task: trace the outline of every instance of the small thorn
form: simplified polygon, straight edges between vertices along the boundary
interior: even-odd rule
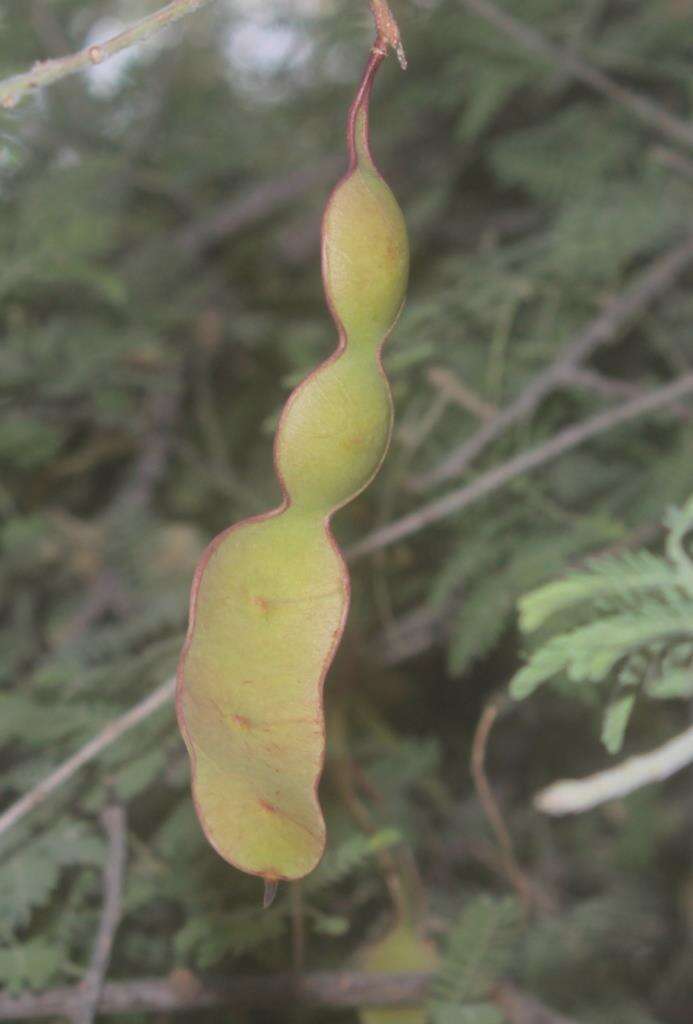
[[[101,47],[97,45],[89,47],[88,56],[91,63],[95,65],[101,63],[104,58],[104,53]]]
[[[263,909],[268,909],[273,903],[277,893],[278,887],[278,882],[275,880],[265,879],[264,885],[263,904]]]

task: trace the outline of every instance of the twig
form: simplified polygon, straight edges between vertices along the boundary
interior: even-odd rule
[[[448,623],[460,606],[460,596],[457,592],[440,608],[424,603],[413,608],[396,619],[376,634],[370,646],[369,655],[378,664],[392,666],[399,664],[429,649],[444,639]]]
[[[620,84],[570,51],[554,45],[535,29],[510,15],[490,0],[460,0],[464,6],[522,45],[526,49],[555,65],[562,71],[567,72],[593,89],[627,109],[641,121],[663,134],[687,146],[693,146],[693,126],[650,99]]]
[[[443,395],[466,411],[470,412],[483,422],[488,422],[494,418],[498,411],[496,407],[482,399],[450,370],[441,366],[433,366],[426,372],[427,380]]]
[[[131,1014],[153,1012],[175,1014],[222,1007],[261,1011],[291,1008],[310,1009],[335,1009],[414,1006],[423,1002],[434,976],[429,972],[411,972],[394,974],[345,971],[319,971],[300,975],[288,974],[241,976],[227,978],[191,979],[198,984],[176,985],[174,978],[155,978],[107,983],[104,987],[98,1009],[103,1014]],[[13,997],[0,994],[0,1020],[19,1021],[69,1015],[79,998],[79,987],[51,989],[41,994]],[[508,983],[502,982],[489,994],[489,998],[505,1011],[510,1024],[579,1024],[575,1020],[564,1017]]]
[[[565,380],[566,384],[598,394],[607,400],[632,397],[644,393],[647,386],[637,382],[609,377],[591,369],[577,367],[565,373]],[[688,405],[672,406],[672,412],[685,423],[693,419],[693,412]]]
[[[225,1006],[236,1010],[251,1008],[257,1011],[293,1008],[357,1008],[365,1005],[394,1007],[419,1004],[423,999],[432,977],[429,972],[381,974],[344,971],[322,971],[300,975],[292,974],[261,975],[209,980],[197,986],[191,985],[184,990],[165,977],[105,984],[98,1009],[103,1014],[124,1014],[150,1012],[183,1013]],[[38,995],[25,995],[14,998],[0,994],[0,1020],[14,1021],[70,1015],[81,996],[78,987],[50,990]]]
[[[670,150],[663,146],[656,146],[652,151],[652,158],[658,163],[663,166],[669,167],[689,180],[693,179],[693,162],[682,154],[675,151]]]
[[[478,798],[486,818],[498,842],[504,873],[516,891],[525,915],[528,913],[531,901],[531,886],[516,858],[511,837],[492,788],[486,773],[485,764],[488,741],[491,731],[506,698],[502,697],[491,700],[484,708],[474,733],[471,755],[471,772]]]
[[[343,160],[332,157],[311,165],[261,183],[240,197],[236,196],[219,204],[184,227],[173,233],[167,243],[167,248],[174,248],[185,257],[192,259],[208,246],[238,232],[264,218],[321,183],[330,179],[341,166]]]
[[[45,799],[66,782],[81,768],[95,758],[130,729],[146,719],[157,710],[172,700],[175,689],[175,679],[169,679],[128,711],[111,722],[84,746],[47,776],[36,786],[7,809],[0,817],[0,835],[12,828],[19,820],[42,803]]]
[[[138,21],[121,32],[100,44],[87,47],[74,54],[38,62],[28,71],[0,81],[0,107],[13,108],[33,90],[44,87],[78,71],[101,63],[108,58],[136,44],[146,41],[162,29],[208,4],[212,0],[173,0],[165,6]]]
[[[630,287],[611,302],[597,318],[584,329],[578,332],[553,363],[535,377],[532,381],[509,405],[433,469],[410,480],[411,489],[423,490],[461,474],[480,453],[514,424],[529,417],[548,394],[557,387],[570,382],[570,375],[601,346],[614,340],[630,321],[640,314],[654,301],[667,291],[693,261],[693,236],[689,236],[684,242],[656,260],[638,276]]]
[[[454,490],[383,527],[375,530],[348,549],[347,554],[351,562],[412,535],[433,524],[442,520],[506,485],[515,478],[555,459],[560,455],[592,438],[626,422],[672,404],[685,395],[693,392],[693,372],[683,376],[673,383],[645,393],[578,424],[561,431],[546,442],[521,454],[482,474],[469,484]]]
[[[73,1024],[92,1024],[97,1013],[106,974],[110,960],[114,937],[121,917],[123,885],[126,857],[126,818],[124,809],[116,804],[104,809],[101,817],[108,841],[107,857],[103,873],[104,904],[97,936],[89,969],[80,987],[82,995],[80,1007],[72,1014]]]
[[[604,803],[625,796],[646,785],[664,780],[693,762],[693,726],[678,736],[647,754],[632,757],[612,768],[580,779],[558,781],[540,792],[534,798],[535,807],[546,814],[559,815],[580,813]]]

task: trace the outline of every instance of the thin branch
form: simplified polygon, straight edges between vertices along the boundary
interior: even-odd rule
[[[182,228],[172,233],[167,243],[167,248],[173,248],[186,258],[192,259],[207,247],[220,241],[271,215],[278,209],[332,178],[342,165],[342,158],[329,157],[312,165],[304,167],[258,184],[243,195],[233,197],[220,203]]]
[[[601,94],[621,105],[642,122],[679,143],[693,147],[693,126],[650,99],[620,84],[570,51],[554,45],[535,29],[506,12],[491,0],[460,0],[465,7],[513,39],[530,52],[536,54]]]
[[[561,431],[546,442],[521,454],[482,474],[469,484],[454,490],[383,527],[375,530],[347,550],[348,560],[353,561],[388,546],[454,514],[507,484],[514,479],[542,465],[549,463],[565,452],[576,447],[597,436],[631,420],[671,405],[684,396],[693,392],[693,372],[683,376],[671,384],[645,393],[578,424]]]
[[[123,735],[173,699],[175,688],[175,679],[169,679],[128,711],[111,722],[92,739],[4,812],[0,817],[0,835],[6,832],[27,814],[38,806],[82,768]]]
[[[580,813],[614,799],[623,797],[651,783],[663,781],[693,762],[693,726],[650,753],[630,758],[613,768],[579,779],[559,781],[538,793],[534,799],[534,807],[546,814],[559,815]]]
[[[212,0],[173,0],[165,6],[138,21],[101,44],[90,46],[70,55],[37,62],[29,71],[15,75],[0,82],[0,107],[13,108],[33,90],[41,88],[81,70],[98,64],[129,47],[148,40],[165,27],[207,5]]]
[[[459,593],[455,593],[441,608],[424,603],[412,608],[390,623],[376,634],[369,646],[369,657],[378,664],[392,666],[399,664],[429,649],[444,639],[447,632],[446,628],[461,604]]]
[[[154,1013],[177,1014],[224,1007],[236,1010],[280,1010],[289,1007],[300,1009],[357,1009],[365,1007],[398,1007],[419,1005],[425,998],[435,975],[429,972],[411,972],[394,974],[345,971],[322,971],[300,974],[255,975],[202,980],[192,976],[188,985],[179,985],[171,978],[155,978],[107,983],[104,987],[98,1009],[103,1014],[131,1014]],[[32,1020],[70,1015],[79,999],[80,988],[55,988],[38,995],[29,994],[15,997],[0,994],[0,1020]],[[489,994],[489,999],[505,1013],[510,1024],[579,1024],[576,1020],[561,1015],[510,983],[500,982]]]
[[[497,407],[479,397],[470,387],[448,368],[440,366],[433,366],[426,373],[427,380],[445,397],[484,422],[490,422],[498,413]]]
[[[72,1015],[73,1024],[92,1024],[96,1016],[111,955],[114,937],[121,917],[123,888],[126,857],[126,818],[124,809],[116,804],[104,809],[101,818],[108,842],[107,857],[104,867],[103,878],[104,900],[102,915],[89,969],[80,987],[81,999],[79,1007]]]
[[[511,836],[488,778],[485,765],[488,742],[493,726],[507,698],[501,697],[489,701],[483,710],[474,733],[471,755],[471,773],[478,798],[485,816],[497,840],[504,873],[516,892],[524,913],[528,914],[532,898],[530,882],[520,867],[515,854]]]
[[[570,382],[570,375],[602,345],[613,341],[626,326],[669,289],[693,261],[693,236],[689,236],[684,242],[657,259],[644,271],[639,274],[629,288],[609,303],[602,313],[584,329],[578,332],[553,363],[535,377],[531,382],[509,405],[433,469],[414,478],[409,482],[413,490],[423,490],[461,474],[475,458],[511,426],[529,417],[548,394],[558,387]]]
[[[251,1008],[257,1011],[287,1008],[357,1008],[365,1005],[393,1007],[418,1004],[423,1000],[432,977],[430,973],[377,974],[346,971],[322,971],[302,975],[290,974],[243,976],[209,980],[197,985],[177,986],[168,978],[155,978],[105,984],[99,1004],[99,1012],[106,1014],[130,1014],[147,1012],[184,1013],[225,1006],[238,1010]],[[80,987],[50,990],[38,995],[27,994],[15,998],[0,994],[0,1020],[25,1020],[70,1015],[80,998]]]

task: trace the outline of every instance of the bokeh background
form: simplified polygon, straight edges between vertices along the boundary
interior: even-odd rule
[[[600,770],[610,762],[599,735],[615,679],[579,685],[564,677],[528,701],[505,704],[487,745],[486,764],[531,905],[472,785],[469,753],[483,707],[506,689],[529,647],[518,626],[517,599],[595,554],[663,549],[662,519],[693,490],[691,392],[605,429],[449,514],[417,522],[393,541],[381,533],[354,561],[350,628],[328,684],[329,755],[322,790],[331,842],[324,863],[296,895],[284,890],[263,914],[257,883],[226,866],[204,842],[190,805],[186,755],[167,701],[0,838],[0,1014],[8,999],[77,983],[87,970],[102,911],[102,868],[109,855],[100,812],[115,802],[126,815],[128,868],[108,980],[173,977],[183,997],[196,993],[200,976],[353,968],[391,925],[388,871],[399,871],[410,892],[417,929],[437,945],[446,973],[419,1015],[367,1018],[473,1024],[564,1020],[595,1024],[687,1024],[693,1013],[693,802],[686,774],[577,817],[552,821],[532,808],[532,795],[555,778]],[[0,111],[0,790],[6,806],[173,674],[184,632],[191,575],[204,544],[229,523],[277,503],[270,442],[286,393],[335,345],[319,274],[319,215],[344,162],[343,120],[372,36],[366,0],[217,0],[147,43]],[[398,415],[391,451],[378,480],[334,524],[347,547],[578,424],[686,377],[693,371],[691,202],[693,186],[693,4],[686,0],[393,0],[411,65],[405,74],[387,60],[375,90],[372,118],[375,157],[404,208],[413,245],[410,300],[385,355]],[[6,0],[0,11],[0,77],[103,40],[158,5],[130,0]],[[646,751],[689,725],[691,684],[664,700],[635,700],[623,751]],[[189,1021],[357,1021],[357,1010],[309,1009],[292,999],[277,1008],[185,1011]],[[599,337],[500,431],[500,416],[596,324]],[[553,1017],[520,1017],[496,998],[505,982],[554,1009]],[[436,472],[448,456],[491,425],[490,441],[452,473]],[[556,49],[548,58],[528,48],[528,29]],[[180,1020],[164,1010],[112,1020]],[[429,967],[421,951],[392,967]]]

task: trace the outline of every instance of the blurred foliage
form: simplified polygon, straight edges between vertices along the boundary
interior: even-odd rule
[[[685,548],[693,531],[693,497],[681,509],[672,509],[667,518],[668,534],[665,559],[645,550],[588,561],[585,571],[572,573],[524,596],[520,603],[520,625],[527,631],[535,630],[557,614],[583,615],[581,625],[545,639],[511,680],[511,692],[521,700],[550,678],[567,679],[572,684],[600,683],[614,679],[602,724],[602,740],[612,754],[622,747],[625,731],[639,694],[658,699],[693,697],[693,561]]]
[[[184,631],[189,582],[202,545],[228,523],[276,503],[270,434],[289,385],[332,350],[335,334],[324,310],[318,265],[319,216],[343,156],[343,120],[371,32],[364,4],[339,0],[220,0],[156,41],[0,112],[0,647],[2,799],[6,805],[173,672]],[[419,927],[440,946],[443,967],[429,1010],[432,1021],[490,1024],[499,1018],[488,992],[502,974],[585,1024],[686,1024],[692,1003],[691,796],[678,780],[574,820],[549,824],[528,810],[532,791],[559,775],[593,771],[605,762],[595,737],[603,708],[595,688],[568,682],[512,709],[492,737],[489,769],[524,868],[541,896],[528,922],[520,922],[466,767],[479,710],[521,665],[516,616],[517,599],[608,548],[626,552],[565,579],[597,586],[607,575],[647,637],[656,632],[649,595],[674,565],[643,549],[643,536],[660,549],[662,517],[691,493],[693,429],[689,408],[631,421],[355,568],[350,629],[327,689],[328,708],[342,716],[349,752],[330,749],[323,788],[331,844],[324,862],[303,888],[307,967],[344,967],[390,925],[382,856],[393,859],[419,894]],[[396,0],[411,67],[405,76],[390,61],[375,92],[374,151],[407,213],[413,248],[411,298],[386,355],[399,416],[392,451],[378,480],[335,524],[345,544],[421,503],[406,480],[433,467],[480,426],[469,407],[444,397],[429,374],[437,367],[492,409],[504,407],[650,261],[687,232],[693,187],[691,156],[450,0]],[[127,805],[129,858],[125,904],[109,976],[116,979],[186,968],[224,973],[286,969],[291,963],[292,903],[286,891],[261,915],[257,882],[228,868],[203,841],[190,804],[185,756],[170,710],[162,710],[121,740],[0,841],[0,986],[12,992],[74,982],[84,974],[99,917],[104,846],[97,813],[114,796]],[[691,0],[503,0],[502,7],[686,120],[691,118]],[[477,460],[487,469],[639,387],[654,386],[692,368],[690,273],[590,363],[620,394],[569,379]],[[0,13],[0,76],[103,37],[143,12],[135,0],[8,0]],[[681,701],[643,701],[628,732],[627,750],[644,749],[685,726],[687,708]],[[543,589],[562,605],[554,629],[580,629],[585,606]],[[412,613],[427,624],[412,658],[396,627]],[[356,1020],[356,1014],[310,1015],[284,1008],[277,1020]],[[344,789],[367,804],[373,828],[365,835]],[[610,620],[597,609],[595,623],[617,644]],[[521,606],[536,622],[536,595]]]

